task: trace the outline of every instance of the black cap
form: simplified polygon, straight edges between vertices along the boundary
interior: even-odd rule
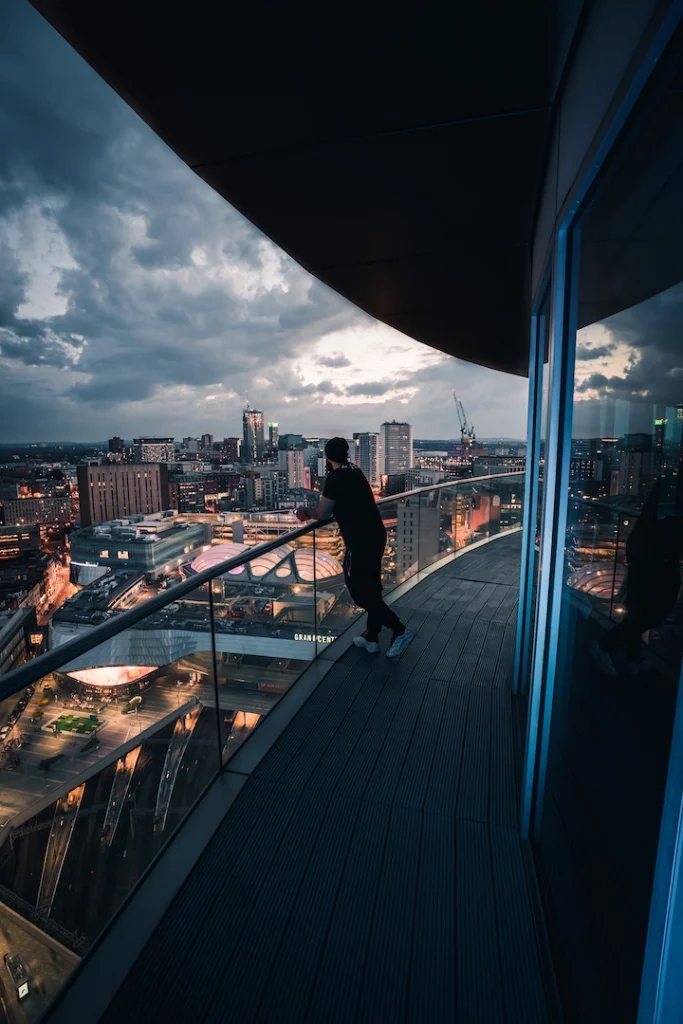
[[[325,448],[325,454],[328,459],[333,462],[343,463],[347,461],[349,456],[349,446],[347,441],[342,437],[334,437],[327,441]]]

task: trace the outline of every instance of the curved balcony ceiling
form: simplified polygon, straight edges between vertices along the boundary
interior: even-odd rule
[[[87,0],[36,0],[35,6],[191,168],[312,274],[376,317],[412,337],[455,356],[506,371],[525,374],[528,342],[530,248],[550,117],[552,47],[546,0],[511,3],[392,5],[267,4],[259,0],[227,7],[201,2],[179,6],[125,2],[97,4]]]

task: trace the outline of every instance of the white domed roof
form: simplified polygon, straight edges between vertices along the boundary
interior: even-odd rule
[[[311,548],[294,549],[290,544],[284,543],[279,547],[260,556],[245,564],[229,570],[229,574],[235,576],[244,574],[254,579],[262,579],[272,574],[280,583],[289,580],[296,582],[295,573],[302,582],[313,582],[315,577],[319,580],[336,576],[342,572],[342,566],[338,560],[326,552],[316,552],[314,569],[314,554]],[[250,550],[248,545],[236,543],[221,543],[198,555],[191,563],[192,568],[196,573],[217,566]]]
[[[317,551],[315,557],[315,578],[320,579],[335,576],[341,572],[342,568],[338,560],[328,553]],[[297,550],[294,557],[298,574],[303,581],[314,581],[314,569],[313,550],[309,548],[302,548]]]
[[[191,566],[195,572],[201,572],[237,556],[240,554],[249,550],[248,545],[236,543],[225,543],[213,546],[206,551],[200,554],[192,561]],[[239,574],[243,571],[244,567],[240,566],[235,569],[230,570],[231,574]]]

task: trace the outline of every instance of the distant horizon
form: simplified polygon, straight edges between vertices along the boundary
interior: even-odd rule
[[[0,448],[5,449],[19,447],[58,446],[104,446],[108,444],[109,438],[103,439],[79,441],[71,440],[52,440],[0,442]],[[495,442],[517,444],[526,444],[528,439],[494,435],[474,439],[479,443],[490,443]],[[424,437],[414,437],[413,442],[443,442],[461,443],[459,438],[455,437],[434,438]],[[164,436],[172,436],[159,434],[148,434],[149,437]],[[223,435],[223,437],[239,437],[242,435]],[[134,439],[122,437],[125,443]],[[203,436],[199,435],[185,435],[193,438]],[[216,440],[223,439],[218,435],[213,435]],[[290,431],[284,433],[302,433],[299,431]],[[331,436],[318,434],[321,438]],[[174,443],[183,438],[174,438]],[[301,434],[305,438],[309,435]]]

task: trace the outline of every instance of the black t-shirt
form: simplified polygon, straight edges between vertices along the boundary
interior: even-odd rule
[[[365,546],[374,546],[383,542],[385,537],[385,529],[370,486],[362,471],[353,464],[347,463],[329,473],[324,484],[323,496],[335,501],[334,515],[347,548],[356,549]]]

